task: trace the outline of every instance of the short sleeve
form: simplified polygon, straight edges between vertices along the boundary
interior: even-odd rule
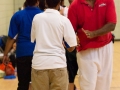
[[[14,39],[14,37],[18,34],[19,26],[18,21],[19,23],[19,17],[18,19],[17,14],[14,14],[11,19],[10,22],[8,34],[8,36]]]
[[[114,0],[107,0],[107,4],[106,17],[107,22],[116,23],[117,22],[116,13]]]
[[[77,45],[76,36],[76,35],[72,26],[71,22],[67,19],[66,20],[66,21],[64,25],[64,38],[65,42],[70,46],[68,47],[72,47]]]
[[[76,31],[78,26],[78,22],[77,19],[78,21],[77,16],[77,11],[76,13],[77,9],[76,11],[77,7],[77,3],[76,5],[77,1],[78,0],[74,0],[76,1],[73,1],[68,10],[68,18],[71,22],[75,31]]]

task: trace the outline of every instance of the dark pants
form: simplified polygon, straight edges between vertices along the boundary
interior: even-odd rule
[[[78,70],[78,67],[76,55],[76,50],[72,51],[74,52],[68,52],[66,49],[66,56],[67,62],[67,66],[69,78],[69,83],[74,83],[74,80]]]
[[[25,57],[21,57],[17,58],[17,68],[18,82],[18,86],[17,90],[28,90],[29,88],[29,83],[31,80],[31,68],[32,60],[32,56],[23,56]]]

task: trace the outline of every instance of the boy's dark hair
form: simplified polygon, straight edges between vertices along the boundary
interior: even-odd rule
[[[44,11],[45,7],[45,0],[39,0],[40,4],[39,2],[39,8]]]
[[[27,6],[34,6],[36,4],[38,0],[26,0],[25,3]]]
[[[26,0],[23,5],[24,8],[28,6]]]
[[[63,6],[64,6],[64,0],[61,0],[61,1],[60,5]]]
[[[54,8],[58,5],[61,0],[46,0],[46,4],[48,5],[48,8]]]

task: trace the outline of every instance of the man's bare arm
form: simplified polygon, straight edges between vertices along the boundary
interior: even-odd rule
[[[83,28],[83,30],[86,35],[88,38],[92,38],[100,36],[108,33],[109,32],[114,31],[116,24],[112,23],[108,23],[101,28],[95,31],[84,30]]]

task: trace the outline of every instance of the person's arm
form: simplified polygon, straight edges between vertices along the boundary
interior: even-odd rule
[[[71,47],[67,44],[67,42],[63,40],[63,44],[64,48],[65,48],[70,52],[72,52],[75,48],[75,46]]]
[[[116,22],[117,22],[116,15],[115,5],[113,0],[108,0],[107,3],[106,15],[105,18],[107,19],[105,19],[107,23],[108,24],[106,24],[101,28],[97,30],[93,31],[85,30],[83,28],[83,30],[87,36],[88,38],[92,38],[97,37],[102,35],[107,34],[107,33],[115,30]]]
[[[66,20],[64,24],[64,40],[66,43],[67,44],[66,47],[69,52],[72,52],[75,48],[77,46],[77,42],[76,35],[72,26],[71,22],[67,19]]]
[[[116,23],[117,21],[116,16],[116,12],[115,7],[114,0],[108,0],[107,5],[106,16],[106,20],[108,23],[101,28],[96,31],[95,33],[98,37],[99,36],[103,35],[107,33],[115,30]]]
[[[112,23],[109,23],[105,25],[101,28],[95,31],[91,31],[82,29],[85,33],[88,38],[94,38],[108,33],[109,32],[114,31],[116,24]]]
[[[75,48],[76,46],[74,46],[66,49],[70,52],[72,52]]]
[[[15,41],[16,40],[9,37],[8,38],[6,44],[5,50],[4,53],[5,56],[8,55],[8,54],[12,47]]]
[[[8,61],[8,54],[12,47],[14,42],[15,42],[15,39],[14,39],[16,35],[17,35],[19,31],[18,32],[19,28],[18,30],[19,24],[19,18],[18,13],[20,12],[18,12],[14,14],[11,19],[8,33],[8,38],[6,44],[5,51],[4,49],[3,63],[5,63],[5,65]]]
[[[9,37],[8,38],[6,44],[5,50],[4,50],[3,63],[5,64],[10,61],[8,61],[9,59],[8,58],[8,54],[12,47],[15,41],[16,40]]]
[[[103,35],[111,31],[114,31],[115,29],[116,24],[112,23],[108,23],[105,25],[100,29],[99,29],[96,31],[95,32],[96,35],[99,36]]]

